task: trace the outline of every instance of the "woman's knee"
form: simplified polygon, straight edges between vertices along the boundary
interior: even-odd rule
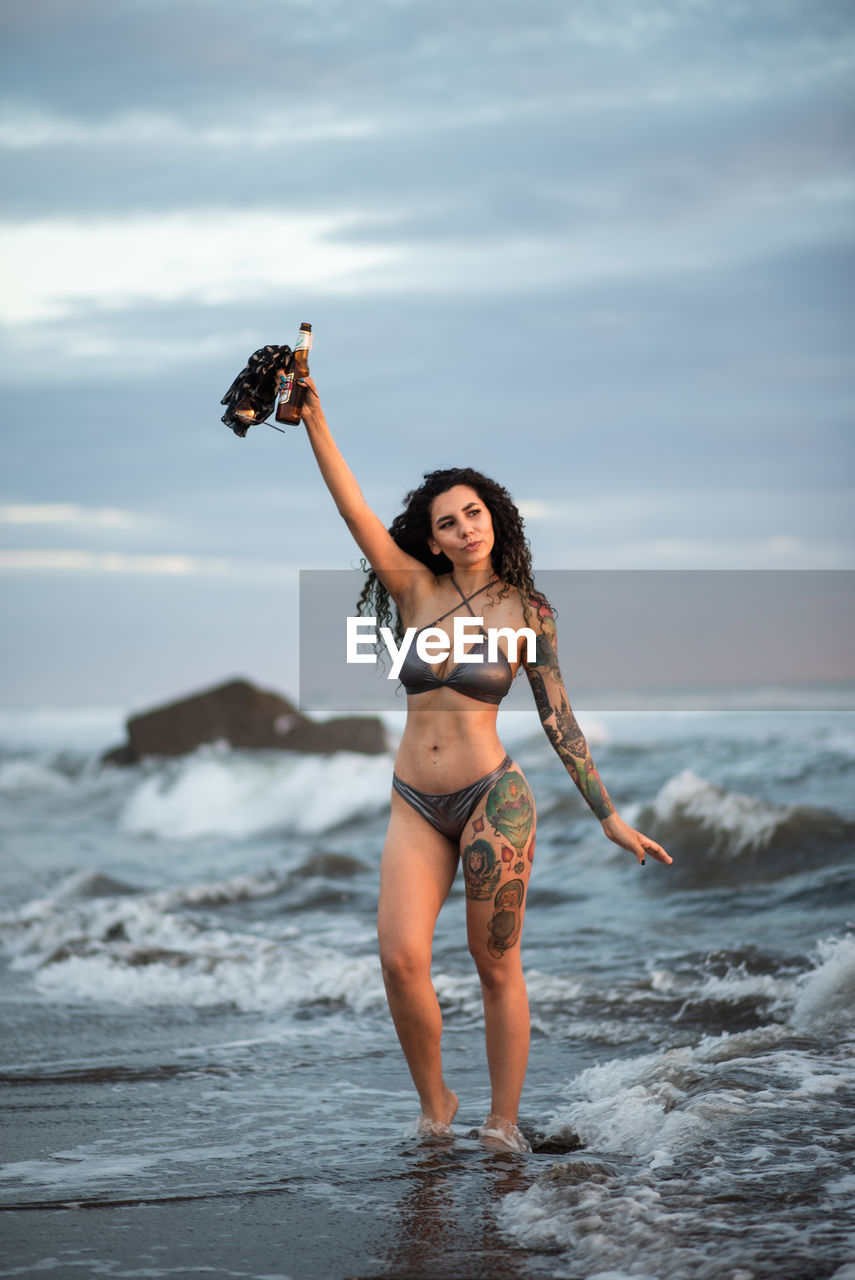
[[[387,986],[403,987],[422,980],[430,974],[430,951],[426,955],[423,947],[406,940],[396,939],[385,940],[380,936],[380,960],[383,977]]]
[[[469,950],[473,958],[482,987],[486,992],[497,993],[508,989],[522,980],[521,959],[518,946],[504,952],[499,956],[492,954],[483,944],[470,941]]]

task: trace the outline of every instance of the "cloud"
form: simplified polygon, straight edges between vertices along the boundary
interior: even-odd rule
[[[843,245],[851,238],[855,178],[777,184],[774,180],[734,193],[723,187],[665,207],[653,191],[634,200],[632,219],[625,217],[626,193],[620,181],[582,183],[561,217],[562,193],[553,192],[554,215],[539,225],[503,227],[473,218],[469,223],[441,222],[434,210],[433,225],[413,236],[412,208],[290,214],[274,210],[186,209],[156,214],[8,221],[0,226],[0,253],[6,261],[0,318],[7,326],[40,324],[72,317],[84,323],[87,312],[120,311],[144,304],[193,302],[204,307],[270,300],[281,294],[433,294],[490,296],[572,289],[621,280],[658,278],[708,272],[799,250],[823,241]]]
[[[40,573],[44,572],[98,575],[142,575],[160,577],[208,577],[234,579],[244,582],[266,582],[293,583],[297,581],[298,569],[284,565],[259,562],[240,562],[224,558],[191,556],[182,554],[136,554],[68,549],[25,550],[0,551],[0,572]]]
[[[342,241],[342,233],[359,219],[355,213],[302,216],[265,212],[210,209],[92,220],[46,219],[29,222],[8,222],[0,227],[0,253],[7,261],[0,317],[7,324],[30,324],[63,317],[82,305],[104,308],[127,306],[144,300],[175,301],[192,298],[201,303],[217,304],[304,286],[351,290],[368,270],[390,265],[396,253],[392,248]]]
[[[140,0],[117,8],[113,0],[40,0],[36,5],[6,5],[2,20],[8,63],[4,77],[8,94],[26,103],[37,97],[60,113],[101,121],[123,112],[148,111],[154,96],[162,110],[195,115],[195,123],[261,113],[271,105],[299,103],[300,123],[313,121],[332,100],[356,114],[380,104],[426,111],[447,103],[449,85],[460,102],[499,98],[518,103],[533,96],[599,93],[604,101],[621,90],[632,99],[649,89],[665,100],[682,102],[700,90],[725,98],[805,83],[851,67],[851,21],[845,3],[815,0],[807,7],[770,0],[696,0],[680,6],[653,0],[543,0],[535,9],[507,0],[436,0],[429,6],[386,0],[355,6],[347,0],[329,0],[313,9],[283,0],[246,0],[239,8],[222,0]]]
[[[554,505],[539,499],[523,499],[516,502],[517,507],[524,520],[531,521],[550,520],[554,518],[559,509]]]
[[[603,493],[590,497],[575,493],[563,499],[553,491],[542,499],[523,499],[517,503],[525,519],[537,568],[644,569],[801,569],[806,570],[851,569],[853,562],[851,523],[852,493],[824,493],[821,516],[809,506],[784,502],[781,494],[739,488],[732,483],[725,491],[693,489]]]
[[[91,508],[72,503],[0,504],[0,524],[25,525],[48,524],[58,524],[90,528],[135,529],[147,523],[142,517],[130,511],[113,508]]]
[[[534,14],[507,0],[421,7],[388,0],[360,7],[333,0],[312,14],[273,0],[250,0],[240,11],[212,0],[142,0],[119,11],[105,0],[41,0],[37,6],[13,6],[4,19],[10,62],[0,144],[5,150],[7,208],[18,212],[0,227],[0,248],[9,262],[0,317],[9,325],[67,324],[63,351],[98,360],[112,355],[111,335],[91,332],[99,317],[145,304],[194,301],[202,307],[271,300],[282,292],[464,295],[573,290],[597,283],[711,272],[808,245],[840,245],[851,237],[853,190],[846,96],[853,60],[852,32],[840,6],[818,0],[807,16],[795,6],[702,0],[684,7],[632,0],[545,1]],[[167,335],[148,348],[149,364],[174,363]]]
[[[374,136],[380,123],[367,117],[336,116],[323,120],[312,119],[295,132],[293,114],[283,111],[272,111],[240,121],[225,119],[218,123],[196,125],[179,116],[158,111],[131,111],[96,120],[43,109],[22,108],[10,103],[0,123],[0,150],[12,152],[53,148],[152,147],[213,148],[217,149],[248,148],[255,150],[286,146],[304,148],[324,141],[341,139],[349,140]]]
[[[596,542],[581,555],[573,554],[574,565],[598,571],[614,569],[659,570],[812,570],[816,571],[852,569],[853,550],[849,541],[803,538],[785,534],[744,538],[689,536],[640,537],[631,541],[607,540]],[[566,567],[566,555],[563,562],[553,553],[539,558],[540,568]]]

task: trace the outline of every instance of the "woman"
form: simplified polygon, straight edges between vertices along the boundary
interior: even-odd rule
[[[395,762],[390,820],[381,862],[378,926],[381,965],[392,1018],[421,1102],[420,1132],[448,1134],[459,1102],[443,1079],[441,1059],[441,1015],[429,972],[435,922],[462,859],[465,882],[468,942],[482,986],[492,1107],[479,1133],[487,1144],[521,1152],[530,1146],[516,1124],[529,1047],[529,1010],[520,954],[520,939],[535,836],[535,802],[521,769],[505,752],[496,733],[497,706],[512,683],[518,659],[500,644],[493,660],[485,649],[481,663],[428,665],[411,644],[399,676],[408,696],[406,725]],[[557,660],[555,622],[545,598],[535,590],[520,516],[505,489],[472,470],[434,472],[408,498],[407,508],[388,531],[368,505],[329,431],[313,381],[309,379],[303,418],[320,470],[338,509],[373,570],[363,595],[383,623],[393,600],[401,627],[436,628],[450,638],[454,615],[484,618],[484,628],[532,629],[537,639],[534,658],[522,649],[523,662],[546,734],[608,838],[644,862],[645,854],[670,864],[670,856],[654,841],[622,822],[608,796],[568,703]]]

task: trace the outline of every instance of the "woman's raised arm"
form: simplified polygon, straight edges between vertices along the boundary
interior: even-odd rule
[[[537,636],[536,657],[533,663],[525,662],[526,672],[545,733],[592,812],[600,819],[604,832],[610,840],[634,854],[642,864],[647,853],[661,862],[670,864],[673,860],[655,841],[630,827],[619,816],[600,778],[584,736],[569,704],[557,657],[557,637],[554,618],[548,607],[531,601],[535,617],[534,627]]]
[[[335,442],[326,420],[314,381],[306,378],[305,383],[307,390],[302,415],[303,421],[322,476],[339,511],[358,545],[387,590],[397,602],[412,595],[417,583],[433,578],[431,571],[422,563],[399,548],[380,519],[368,504],[353,474]]]

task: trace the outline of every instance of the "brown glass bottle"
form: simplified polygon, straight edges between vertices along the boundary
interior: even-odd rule
[[[309,376],[308,354],[312,345],[312,327],[310,323],[304,322],[300,327],[300,332],[294,348],[291,366],[288,372],[280,377],[280,393],[275,415],[276,421],[288,424],[298,424],[301,420],[301,412],[305,398],[306,388],[299,385],[298,379]]]

